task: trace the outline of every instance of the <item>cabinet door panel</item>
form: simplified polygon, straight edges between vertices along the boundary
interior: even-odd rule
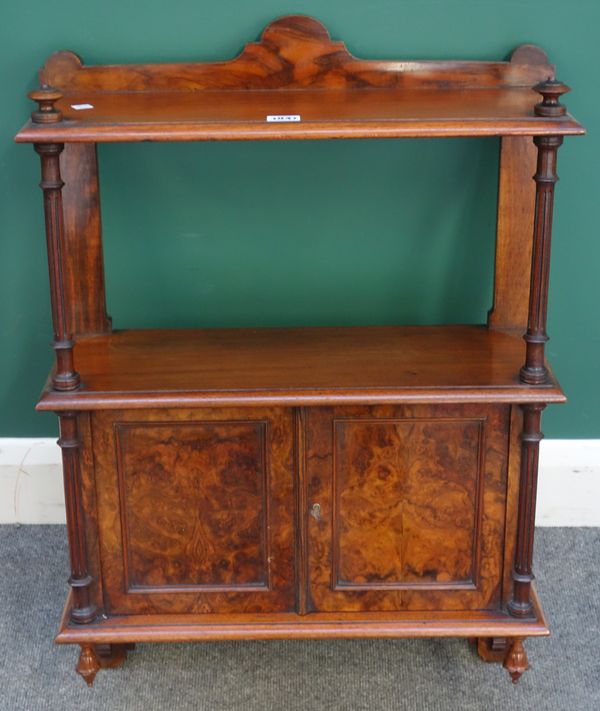
[[[291,412],[282,410],[256,411],[211,410],[202,411],[110,412],[93,414],[93,429],[101,539],[101,551],[107,601],[112,613],[155,612],[235,612],[289,610],[294,608],[293,491],[293,429]]]
[[[502,557],[506,493],[506,462],[508,408],[481,406],[418,406],[410,407],[336,408],[311,410],[308,417],[307,446],[307,470],[309,510],[309,552],[310,598],[313,609],[334,611],[355,610],[482,609],[497,606],[501,593]]]

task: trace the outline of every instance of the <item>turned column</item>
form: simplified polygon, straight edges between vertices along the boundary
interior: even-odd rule
[[[545,364],[544,349],[548,338],[546,331],[551,241],[554,191],[554,187],[558,179],[556,168],[558,149],[563,141],[562,136],[536,136],[533,141],[537,147],[537,169],[534,178],[536,185],[536,193],[528,318],[527,333],[523,336],[526,343],[526,359],[520,375],[522,381],[529,384],[542,384],[548,381],[548,371]],[[535,105],[535,114],[544,117],[560,117],[566,113],[566,108],[559,103],[560,96],[570,90],[567,86],[554,80],[539,83],[535,88],[543,97],[543,101]]]
[[[541,413],[546,405],[540,404],[521,405],[524,414],[523,429],[521,436],[521,457],[519,499],[518,503],[516,547],[513,571],[513,596],[508,605],[509,612],[516,617],[532,616],[533,608],[530,592],[533,579],[532,564],[535,518],[538,471],[539,445],[543,435],[540,429]]]
[[[63,183],[60,172],[60,155],[64,147],[62,143],[40,143],[33,146],[41,159],[41,186],[44,196],[44,206],[53,328],[54,335],[52,344],[56,355],[56,368],[52,378],[52,385],[55,390],[65,391],[76,389],[80,383],[80,375],[75,371],[73,357],[73,343],[67,318],[66,297],[64,277],[66,254],[64,234],[62,195]],[[62,114],[54,108],[54,103],[61,97],[61,93],[48,87],[29,93],[30,98],[39,103],[39,110],[32,113],[32,122],[46,124],[61,121]]]
[[[92,579],[88,571],[82,490],[80,463],[80,454],[81,442],[78,429],[77,412],[60,412],[60,436],[58,443],[62,451],[66,512],[69,541],[71,574],[69,581],[73,591],[73,603],[70,615],[73,622],[81,624],[92,622],[99,612],[91,600],[90,588]]]

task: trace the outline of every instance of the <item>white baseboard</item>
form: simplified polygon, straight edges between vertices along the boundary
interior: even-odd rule
[[[540,526],[600,526],[600,440],[544,440],[541,445],[536,524]],[[64,499],[60,453],[55,439],[0,438],[0,524],[18,523],[29,524],[65,523]]]
[[[0,438],[0,524],[12,523],[35,524],[65,523],[65,513],[61,458],[61,454],[55,438]]]
[[[536,524],[540,526],[600,526],[600,439],[589,440],[542,440],[540,447],[540,466],[538,482],[538,500],[536,518]]]

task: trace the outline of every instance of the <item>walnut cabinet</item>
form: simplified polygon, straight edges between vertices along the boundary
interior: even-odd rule
[[[558,81],[543,50],[526,44],[502,62],[362,60],[354,57],[313,18],[292,15],[275,21],[233,61],[212,63],[87,66],[71,51],[53,54],[40,72],[41,87],[29,95],[39,105],[15,140],[33,145],[41,160],[56,361],[37,408],[59,414],[71,567],[70,587],[56,642],[81,646],[77,670],[90,685],[100,668],[118,666],[135,643],[202,640],[373,636],[470,638],[485,661],[501,661],[516,682],[528,665],[522,640],[549,634],[533,582],[532,557],[541,410],[566,399],[544,356],[552,214],[557,152],[565,136],[584,133],[560,101],[568,87]],[[486,325],[159,330],[113,331],[106,312],[96,145],[103,142],[453,137],[500,137],[500,159],[494,299]]]

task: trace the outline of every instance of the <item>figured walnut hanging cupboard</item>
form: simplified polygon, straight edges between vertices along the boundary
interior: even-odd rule
[[[56,641],[82,646],[77,670],[91,684],[98,668],[118,665],[134,642],[367,636],[475,638],[484,659],[502,661],[515,681],[527,667],[522,638],[549,634],[533,585],[532,559],[540,416],[545,406],[565,399],[544,358],[552,209],[557,151],[565,136],[585,132],[559,101],[568,88],[554,79],[554,68],[539,48],[522,45],[507,62],[361,60],[354,57],[314,19],[292,15],[275,21],[233,61],[213,63],[86,66],[71,52],[54,53],[41,71],[41,88],[29,94],[40,105],[15,140],[32,143],[41,157],[56,363],[37,408],[60,415],[72,585]],[[451,137],[501,137],[494,303],[486,326],[164,330],[112,331],[105,304],[96,147],[99,142]]]

